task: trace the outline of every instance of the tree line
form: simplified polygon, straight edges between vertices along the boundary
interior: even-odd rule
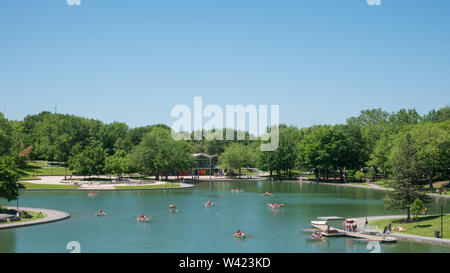
[[[104,123],[99,120],[85,118],[72,115],[44,112],[34,115],[28,115],[22,120],[7,120],[0,112],[0,190],[5,187],[5,182],[18,178],[13,172],[18,168],[26,168],[29,160],[57,161],[67,165],[74,173],[87,176],[105,174],[121,175],[127,173],[137,173],[156,176],[176,174],[180,171],[190,169],[194,163],[191,154],[201,152],[219,155],[219,165],[225,169],[240,172],[243,167],[253,167],[269,172],[271,176],[281,179],[294,177],[298,172],[309,172],[317,180],[327,180],[356,181],[362,179],[379,179],[405,181],[402,170],[413,168],[408,174],[416,185],[428,184],[432,188],[434,179],[449,179],[450,107],[445,107],[420,116],[415,109],[404,109],[390,113],[381,109],[362,110],[358,116],[348,118],[345,124],[329,125],[317,125],[306,128],[283,125],[279,125],[280,139],[278,149],[272,152],[260,152],[259,145],[263,140],[251,141],[247,131],[245,141],[216,140],[176,141],[171,137],[170,128],[163,124],[130,128],[123,122]],[[411,154],[404,154],[407,146]]]

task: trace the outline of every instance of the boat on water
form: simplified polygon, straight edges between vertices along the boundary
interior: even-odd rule
[[[281,208],[282,204],[273,203],[269,203],[268,202],[267,207],[272,208]]]
[[[138,222],[143,222],[150,223],[151,222],[151,218],[146,218],[148,217],[144,218],[137,217],[136,220]]]
[[[305,237],[305,240],[310,241],[321,241],[321,242],[325,241],[325,239],[317,237]]]
[[[334,228],[330,226],[332,224],[338,227],[340,222],[342,226],[342,223],[345,219],[341,217],[334,216],[330,216],[328,217],[319,217],[315,220],[311,221],[311,225],[313,228],[321,230],[323,236],[329,237],[333,237],[344,236],[346,235],[344,231]]]
[[[246,234],[244,234],[240,235],[236,234],[231,235],[236,238],[242,239],[246,239],[248,235]]]

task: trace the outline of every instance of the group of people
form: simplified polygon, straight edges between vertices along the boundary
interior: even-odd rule
[[[271,202],[273,203],[268,203],[267,206],[271,208],[280,208],[281,205],[277,203]]]
[[[317,235],[314,231],[311,238],[314,239],[323,239],[323,236],[321,232],[317,232],[319,233]]]

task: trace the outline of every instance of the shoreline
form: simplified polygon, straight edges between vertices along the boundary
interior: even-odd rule
[[[177,189],[186,189],[195,187],[195,184],[201,182],[243,182],[247,181],[254,182],[261,181],[275,183],[279,182],[298,183],[313,184],[328,185],[348,187],[364,189],[369,189],[383,191],[392,191],[392,188],[385,188],[374,184],[362,183],[362,185],[343,183],[319,182],[308,180],[277,180],[272,181],[266,176],[258,176],[250,178],[226,178],[228,177],[221,178],[205,176],[200,176],[199,182],[191,183],[180,182],[174,181],[170,181],[170,176],[168,181],[152,181],[158,184],[163,182],[172,183],[177,183],[181,185],[180,187],[159,188],[151,189],[138,188],[144,185],[134,185],[137,189],[118,189],[113,186],[131,186],[128,184],[121,184],[87,185],[83,185],[83,188],[71,189],[26,189],[20,189],[20,191],[78,191],[93,190],[97,191],[132,190],[154,190]],[[64,176],[38,176],[39,180],[28,180],[18,181],[28,183],[44,185],[46,184],[51,185],[73,185],[61,182],[62,181],[68,181],[63,179]],[[441,195],[433,193],[425,193],[429,196],[439,198],[450,198],[450,195]],[[191,179],[191,176],[180,176],[186,179]],[[99,183],[102,181],[88,181],[91,183]]]
[[[365,189],[369,189],[387,191],[391,191],[394,189],[390,188],[384,188],[377,185],[363,183],[361,183],[366,185],[360,185],[341,183],[319,182],[311,181],[310,181],[296,181],[294,182],[302,183],[317,184],[330,185],[341,186],[357,188]],[[434,197],[445,198],[450,198],[450,195],[441,195],[433,193],[426,193],[426,195]],[[286,181],[281,181],[284,182]]]
[[[120,183],[102,184],[101,181],[87,181],[83,184],[75,188],[65,187],[56,188],[58,187],[52,188],[52,186],[75,186],[74,183],[67,182],[67,180],[64,180],[64,176],[43,176],[38,180],[28,180],[18,181],[18,183],[23,183],[34,184],[42,186],[42,188],[22,188],[18,191],[106,191],[139,190],[155,190],[178,189],[185,189],[195,187],[195,185],[186,183],[179,182],[163,181],[152,181],[155,183],[149,184],[138,184]],[[174,187],[163,187],[167,183],[175,183],[180,186]],[[150,185],[161,185],[161,188],[141,188]],[[136,188],[130,188],[124,189],[116,188],[116,186],[121,186],[134,187]],[[45,185],[49,186],[46,189]]]
[[[36,212],[41,212],[47,215],[45,218],[42,218],[28,221],[24,222],[20,222],[0,225],[0,230],[11,228],[15,228],[19,227],[36,225],[50,223],[63,220],[69,218],[70,214],[66,212],[57,210],[50,209],[38,208],[19,207],[19,210],[31,211]],[[13,206],[2,206],[11,209],[17,209],[17,207]]]
[[[450,246],[450,239],[436,238],[404,233],[394,232],[390,232],[389,236],[402,240],[408,241],[412,241],[424,243],[438,244]],[[367,232],[371,233],[374,232],[381,234],[383,234],[381,230],[371,226],[369,221],[378,220],[405,218],[408,216],[404,215],[386,215],[384,216],[376,216],[358,217],[354,217],[357,219],[358,225],[364,226],[364,221],[366,217],[369,222],[369,228]]]

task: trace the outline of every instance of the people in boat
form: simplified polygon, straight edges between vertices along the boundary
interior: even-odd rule
[[[148,218],[144,215],[141,215],[139,218],[139,220],[144,220]]]
[[[240,237],[246,235],[243,233],[238,229],[236,233],[233,235],[236,236]]]
[[[209,200],[206,202],[206,206],[212,206],[213,203]]]
[[[97,214],[102,215],[106,214],[101,208],[97,213]]]
[[[264,195],[267,196],[272,196],[272,194],[268,192],[265,192]]]
[[[279,204],[275,203],[271,202],[273,203],[269,203],[268,206],[272,208],[278,208],[281,206]]]

